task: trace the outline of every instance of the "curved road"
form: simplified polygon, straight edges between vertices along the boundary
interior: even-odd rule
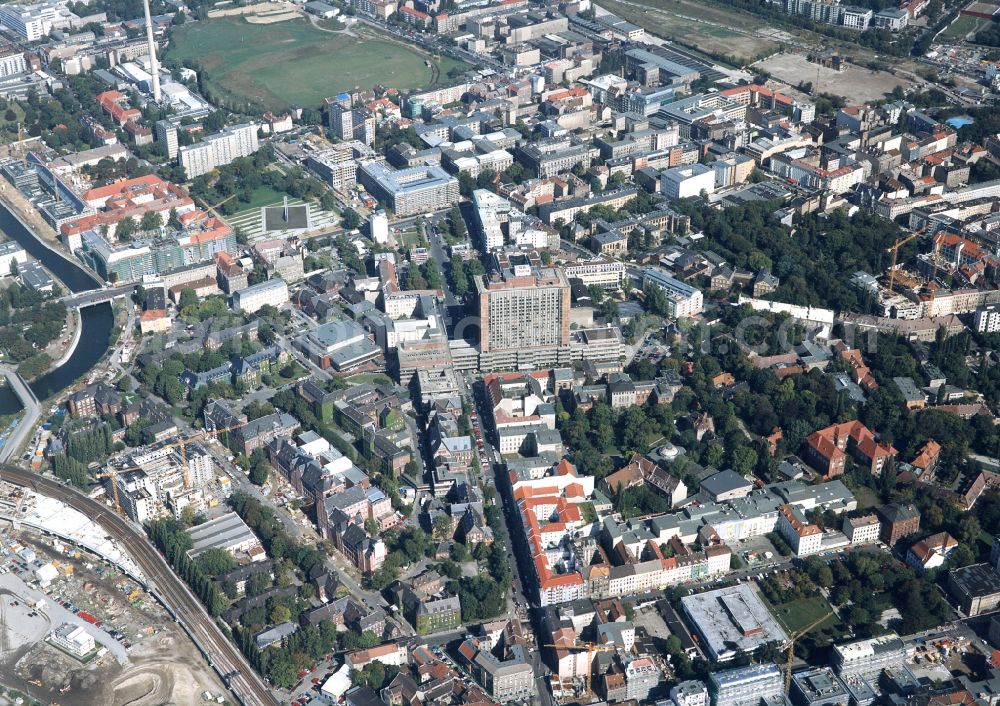
[[[25,415],[0,449],[0,463],[4,462],[24,444],[40,415],[39,406],[39,401],[32,390],[16,370],[6,365],[0,365],[0,376],[5,378],[24,408]]]
[[[32,489],[39,493],[55,498],[90,517],[121,544],[137,563],[147,579],[147,587],[188,632],[239,701],[248,706],[273,706],[277,703],[261,678],[248,663],[239,649],[221,631],[183,581],[175,574],[155,547],[134,527],[102,504],[83,495],[74,489],[24,469],[0,463],[0,479]]]

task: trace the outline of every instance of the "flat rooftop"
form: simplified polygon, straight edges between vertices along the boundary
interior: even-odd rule
[[[188,552],[190,557],[194,558],[210,548],[218,548],[227,549],[238,546],[244,543],[258,541],[255,534],[234,511],[222,516],[191,528],[188,532],[192,540],[192,548]]]
[[[746,583],[685,597],[681,601],[683,610],[694,627],[702,637],[704,645],[712,658],[721,661],[731,659],[741,652],[750,652],[769,642],[787,643],[788,636],[769,612],[753,588]]]
[[[809,703],[821,702],[828,703],[848,696],[847,690],[830,668],[823,667],[793,674],[792,679],[796,687]]]

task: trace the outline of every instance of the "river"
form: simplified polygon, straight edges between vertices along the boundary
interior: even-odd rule
[[[95,366],[107,351],[113,326],[113,315],[110,302],[81,309],[80,324],[82,328],[79,342],[69,359],[59,367],[51,370],[35,380],[30,386],[39,400],[43,401],[69,386]],[[5,205],[0,204],[0,232],[21,244],[30,256],[39,261],[73,293],[94,289],[103,286],[94,276],[65,256],[49,247],[29,232]],[[0,414],[9,414],[21,410],[21,405],[9,387],[3,386],[0,390]],[[43,419],[48,416],[43,410]]]

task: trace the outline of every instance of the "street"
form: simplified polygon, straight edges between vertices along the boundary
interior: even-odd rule
[[[24,408],[24,415],[0,448],[0,462],[4,462],[26,442],[40,416],[39,402],[34,393],[17,372],[5,365],[0,365],[0,375],[6,378],[8,384],[17,396]]]

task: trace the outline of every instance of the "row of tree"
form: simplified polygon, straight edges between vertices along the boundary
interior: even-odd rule
[[[175,571],[191,588],[205,606],[211,616],[216,617],[222,614],[230,603],[210,578],[187,553],[194,545],[182,522],[172,518],[153,520],[148,527],[150,538],[167,559]]]

